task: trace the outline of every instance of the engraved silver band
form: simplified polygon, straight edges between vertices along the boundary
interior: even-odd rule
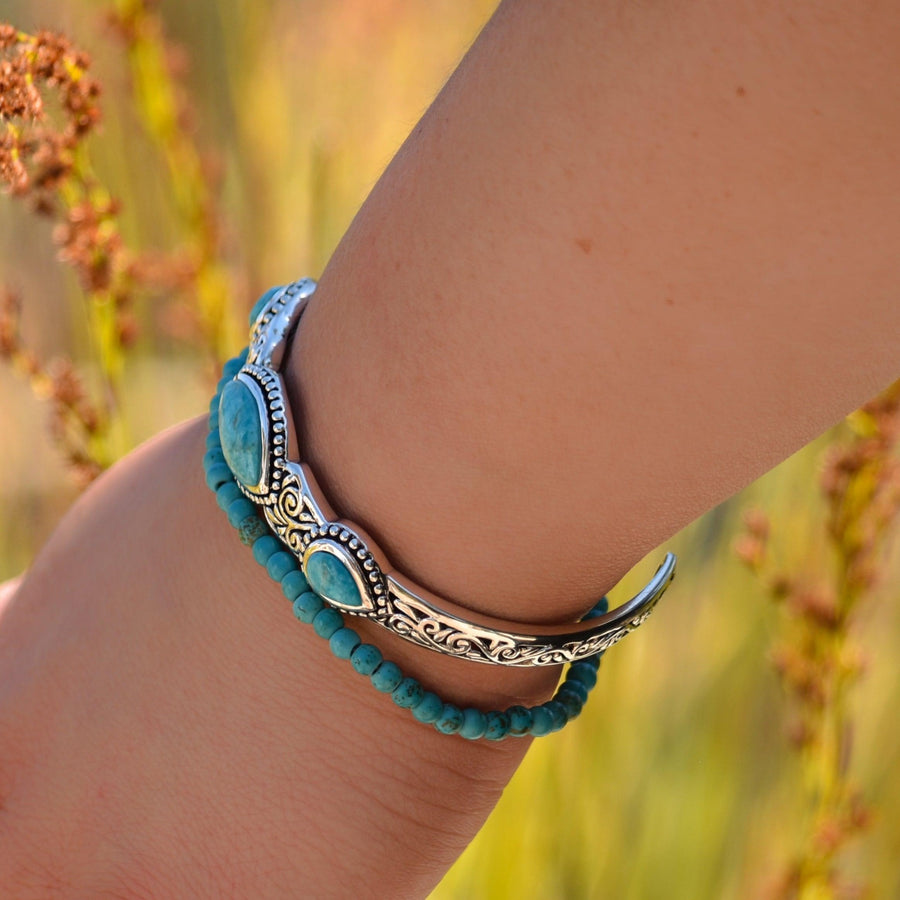
[[[513,666],[554,665],[576,661],[605,650],[644,622],[674,577],[676,558],[669,552],[649,583],[627,602],[608,613],[576,624],[529,626],[479,616],[437,597],[395,571],[373,540],[358,525],[339,519],[323,496],[308,465],[302,463],[280,369],[287,342],[316,286],[314,281],[305,278],[275,292],[254,322],[247,360],[236,377],[254,396],[259,413],[262,453],[259,482],[249,485],[236,479],[243,493],[259,506],[269,526],[294,553],[312,586],[312,570],[338,574],[338,580],[313,586],[324,600],[345,613],[368,617],[403,638],[428,649],[477,662]]]

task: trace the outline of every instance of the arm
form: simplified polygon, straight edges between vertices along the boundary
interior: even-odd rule
[[[897,185],[898,15],[887,3],[862,10],[828,2],[786,13],[777,3],[564,4],[506,2],[383,176],[330,263],[294,346],[289,385],[311,463],[335,508],[372,531],[401,572],[470,608],[524,621],[572,620],[650,548],[804,443],[894,377],[899,350]],[[525,749],[524,741],[485,746],[437,735],[371,692],[314,637],[294,624],[277,590],[243,550],[200,479],[201,422],[159,437],[104,478],[68,516],[16,595],[0,629],[0,816],[0,877],[38,896],[53,879],[85,894],[113,886],[122,894],[296,896],[421,896],[438,880],[487,815]],[[424,682],[465,703],[496,705],[546,696],[548,673],[500,672],[400,646],[380,632],[366,635]]]

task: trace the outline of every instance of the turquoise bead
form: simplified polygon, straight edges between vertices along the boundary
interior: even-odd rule
[[[433,724],[436,730],[445,734],[454,734],[460,731],[463,721],[463,713],[459,708],[452,704],[448,703],[444,703],[443,711],[440,716]]]
[[[472,708],[466,708],[462,713],[462,722],[458,733],[463,737],[470,740],[480,739],[484,736],[487,724],[485,714],[479,710]]]
[[[216,492],[216,500],[221,509],[226,511],[232,502],[242,496],[239,488],[232,480],[220,486]]]
[[[295,569],[296,563],[295,557],[287,551],[282,550],[273,554],[268,560],[266,564],[267,573],[274,580],[280,582],[283,577]]]
[[[359,635],[353,630],[346,627],[341,627],[329,638],[329,645],[332,652],[338,659],[349,659],[353,651],[361,642]]]
[[[268,529],[266,525],[254,511],[241,520],[237,527],[240,539],[243,544],[252,547],[256,541],[268,533]]]
[[[206,469],[206,482],[210,489],[214,491],[218,490],[218,488],[232,480],[232,474],[227,463],[223,462],[211,466]]]
[[[311,592],[306,592],[299,595],[293,603],[292,607],[295,617],[306,624],[311,624],[320,611],[324,609],[324,603],[317,595]]]
[[[217,427],[215,427],[208,432],[205,443],[207,449],[220,448],[219,431]]]
[[[256,515],[256,507],[252,502],[242,495],[231,503],[226,510],[229,522],[235,528],[239,527],[242,521],[249,515]]]
[[[415,679],[411,677],[405,677],[395,689],[391,692],[391,698],[396,705],[402,708],[411,708],[421,701],[424,695],[424,690],[419,682]]]
[[[554,698],[555,701],[563,706],[567,715],[567,721],[576,718],[582,711],[584,703],[577,694],[567,690],[565,684],[557,692]]]
[[[606,614],[609,610],[608,598],[604,595],[597,603],[584,617],[582,621],[586,621],[591,619],[600,617]]]
[[[402,673],[398,666],[392,662],[388,661],[383,661],[373,673],[370,677],[372,683],[376,690],[385,693],[390,693],[398,686],[403,679]]]
[[[226,362],[223,368],[223,380],[228,381],[234,378],[242,368],[245,360],[238,358],[234,358]]]
[[[589,690],[584,684],[577,680],[567,678],[560,687],[557,693],[565,692],[577,696],[583,705],[586,702],[589,694]]]
[[[311,587],[314,591],[327,599],[345,606],[362,606],[362,599],[353,577],[342,559],[326,550],[313,550],[305,560],[304,573]]]
[[[308,584],[302,573],[298,568],[295,568],[281,578],[281,589],[286,598],[291,601],[295,600],[300,594],[309,591]]]
[[[259,297],[251,309],[249,315],[249,325],[252,327],[256,322],[265,307],[269,301],[277,292],[281,290],[281,286],[277,286],[269,289]]]
[[[432,692],[424,692],[423,696],[417,704],[411,710],[414,717],[419,721],[427,724],[436,721],[441,715],[443,711],[444,705],[443,701],[437,695]]]
[[[569,668],[566,679],[566,683],[570,683],[574,681],[580,682],[589,690],[595,686],[598,679],[597,668],[589,664],[579,662],[574,664]]]
[[[505,712],[508,718],[509,724],[509,734],[513,736],[522,736],[528,733],[532,725],[533,719],[531,709],[518,705],[509,707]]]
[[[246,486],[254,486],[260,481],[262,474],[263,428],[259,407],[255,397],[248,386],[241,381],[229,381],[222,393],[218,421],[222,450],[230,468],[236,478]]]
[[[383,660],[383,656],[376,646],[369,644],[361,644],[351,653],[350,661],[355,671],[362,675],[369,676],[376,670]]]
[[[256,540],[252,546],[253,555],[258,564],[265,566],[271,556],[283,549],[283,544],[275,537],[267,534]]]
[[[336,609],[329,607],[324,607],[315,617],[312,623],[316,634],[325,639],[329,639],[336,631],[343,627],[343,619],[340,613]]]
[[[485,714],[486,725],[484,736],[486,740],[497,741],[502,740],[508,735],[509,729],[509,720],[505,712],[491,711]]]
[[[553,718],[550,712],[542,706],[538,706],[531,709],[532,720],[532,724],[530,728],[530,734],[536,737],[544,736],[550,733],[553,729]]]
[[[552,731],[559,731],[568,723],[568,715],[564,706],[559,702],[554,699],[543,704],[543,707],[552,715]]]

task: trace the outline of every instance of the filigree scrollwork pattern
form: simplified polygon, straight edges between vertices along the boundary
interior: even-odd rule
[[[387,628],[419,645],[445,654],[488,663],[504,663],[517,648],[515,639],[511,636],[478,627],[451,616],[444,615],[413,597],[400,597],[390,594],[384,622]]]
[[[321,519],[317,517],[317,510],[312,499],[304,492],[302,483],[296,472],[288,468],[283,477],[280,491],[272,497],[272,502],[263,505],[263,512],[268,523],[273,530],[295,555],[300,555],[321,523]]]
[[[658,600],[659,594],[633,618],[585,639],[567,641],[561,644],[555,643],[551,638],[511,633],[483,628],[452,615],[446,615],[406,592],[400,597],[391,591],[384,623],[389,629],[426,648],[472,661],[513,666],[558,665],[574,662],[607,650],[646,620]]]

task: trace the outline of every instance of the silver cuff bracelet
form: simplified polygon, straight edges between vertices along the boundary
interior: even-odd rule
[[[649,583],[631,599],[609,613],[574,624],[529,626],[481,617],[431,594],[395,571],[372,539],[358,525],[339,519],[324,498],[308,466],[299,461],[300,453],[280,371],[287,343],[317,285],[306,278],[269,293],[253,324],[248,355],[242,369],[222,392],[219,413],[221,448],[242,492],[260,508],[269,526],[295,555],[312,590],[340,612],[367,617],[408,641],[441,653],[478,662],[512,666],[556,665],[576,661],[607,649],[646,620],[674,576],[676,557],[669,553]]]

